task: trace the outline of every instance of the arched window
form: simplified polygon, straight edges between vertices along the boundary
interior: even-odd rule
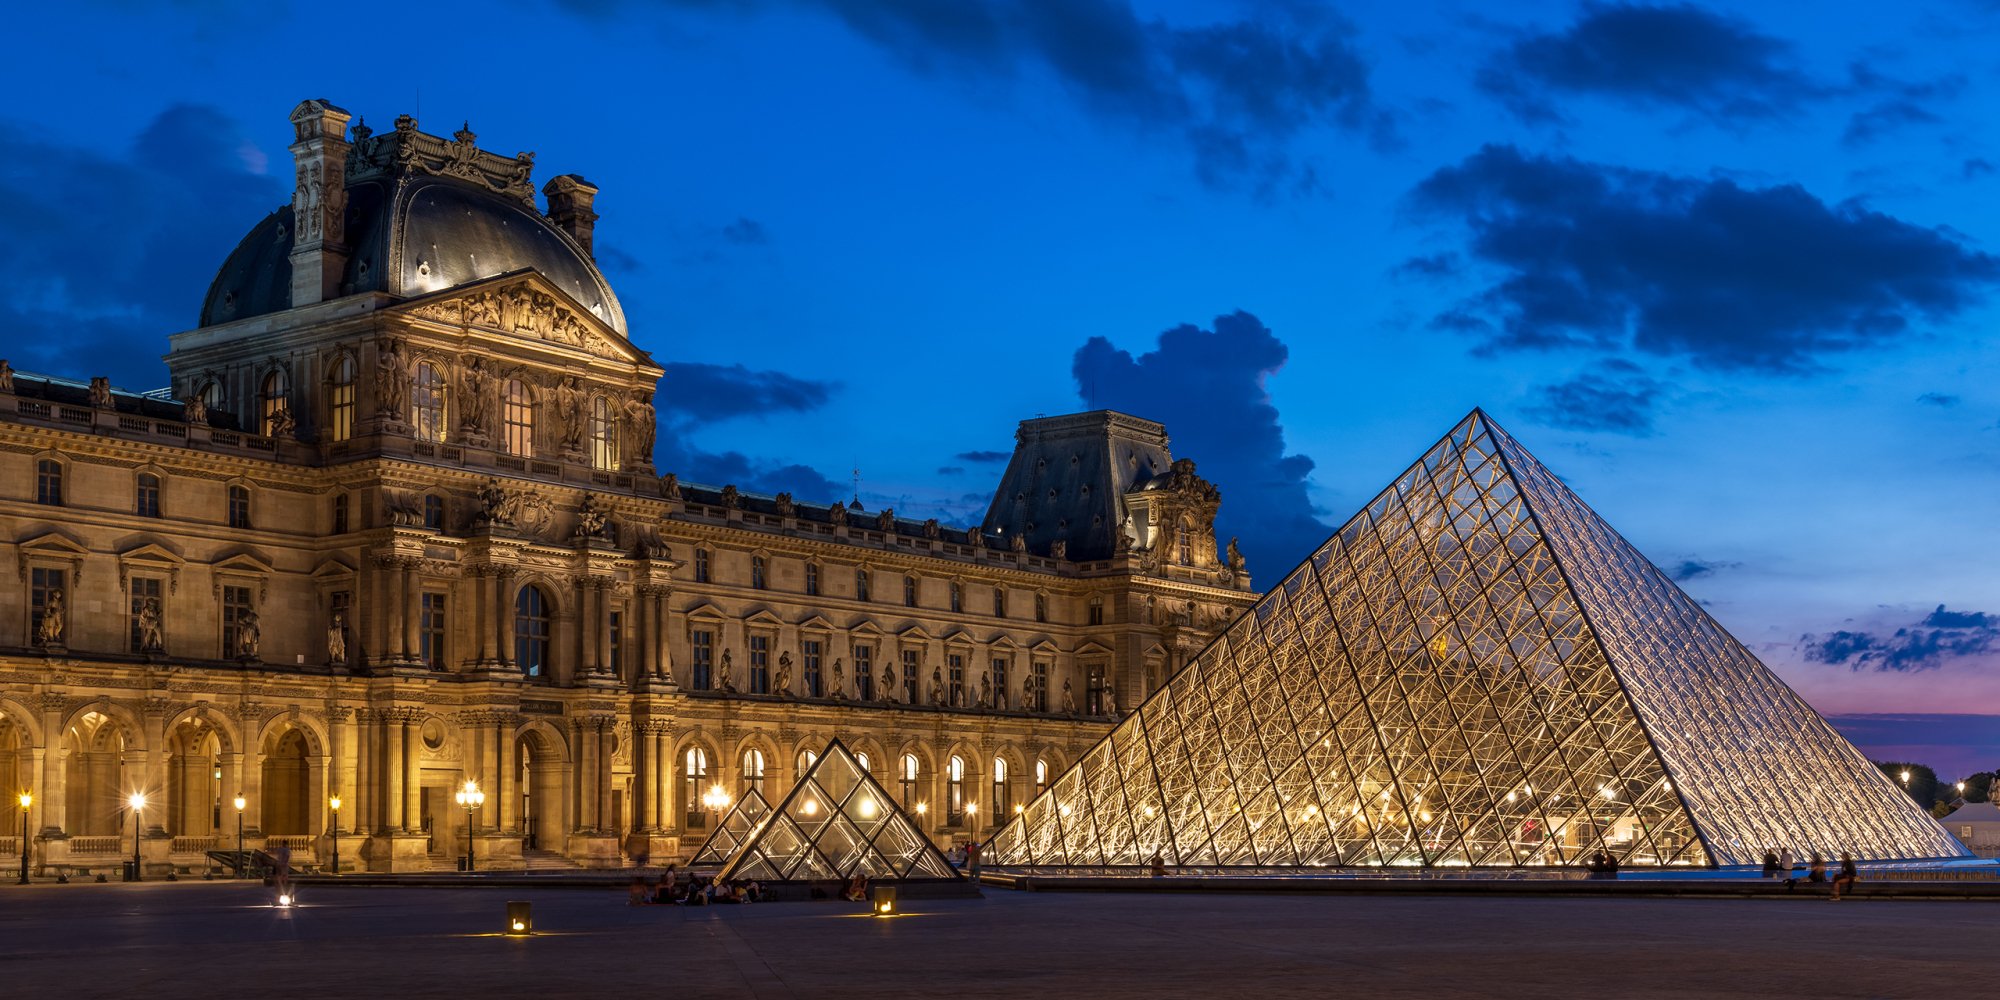
[[[48,459],[37,461],[36,503],[57,506],[63,505],[63,467],[60,462]]]
[[[219,382],[211,380],[203,384],[196,393],[210,412],[215,412],[223,406],[224,401],[222,387]]]
[[[868,755],[864,752],[858,752],[854,755],[858,765],[863,772],[869,771],[870,767]]]
[[[330,440],[338,442],[348,440],[353,436],[355,419],[356,397],[356,363],[353,355],[342,355],[335,363],[330,377],[329,394],[328,435]]]
[[[1034,765],[1035,793],[1038,798],[1047,788],[1049,767],[1045,760],[1037,759]]]
[[[528,457],[533,456],[533,438],[535,411],[527,386],[520,379],[508,379],[502,388],[504,444],[507,452],[515,456]]]
[[[551,666],[550,661],[552,602],[541,588],[532,585],[521,587],[516,600],[515,643],[515,662],[524,674],[531,677],[547,677]]]
[[[947,808],[946,821],[948,825],[959,825],[965,821],[964,781],[965,769],[963,758],[953,754],[948,760],[947,771]]]
[[[263,379],[260,389],[259,429],[264,436],[271,436],[277,433],[278,413],[289,410],[289,378],[282,369],[270,371]]]
[[[418,440],[441,442],[445,440],[447,431],[445,416],[447,387],[443,374],[435,364],[425,360],[416,366],[413,391],[411,399],[412,420]]]
[[[814,764],[817,758],[815,753],[810,750],[801,750],[797,759],[797,776],[802,777]]]
[[[742,787],[747,791],[756,791],[762,793],[765,776],[765,756],[761,750],[754,748],[745,749],[742,760]]]
[[[1192,527],[1188,521],[1182,519],[1177,530],[1176,537],[1177,560],[1180,565],[1189,566],[1193,565],[1192,548]]]
[[[233,485],[228,488],[228,500],[227,523],[230,528],[247,529],[251,527],[251,495],[247,487]]]
[[[751,563],[751,584],[754,589],[765,589],[767,585],[767,566],[765,557],[758,555],[753,555]]]
[[[991,823],[997,825],[1005,821],[1009,813],[1010,798],[1007,782],[1008,769],[1005,759],[997,757],[992,761],[992,776]]]
[[[917,755],[907,753],[902,756],[898,780],[901,802],[906,810],[915,808],[918,801],[918,784],[921,774],[921,766]]]
[[[708,759],[704,750],[698,747],[689,747],[685,753],[683,786],[685,826],[692,828],[700,828],[706,826],[702,786],[708,776]]]
[[[446,510],[444,498],[435,495],[426,495],[424,499],[424,527],[432,531],[442,531],[446,520]]]
[[[604,470],[617,470],[619,466],[619,444],[617,423],[609,400],[601,395],[594,398],[591,405],[590,418],[591,463],[594,468]]]
[[[159,476],[148,473],[142,473],[137,476],[136,483],[135,512],[139,517],[161,518],[161,481]]]

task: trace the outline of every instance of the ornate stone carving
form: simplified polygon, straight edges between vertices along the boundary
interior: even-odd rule
[[[923,537],[935,540],[942,538],[942,527],[937,518],[929,518],[922,525]]]
[[[139,645],[142,652],[153,653],[163,652],[163,611],[157,598],[147,597],[143,603],[137,615],[137,626],[139,637]]]
[[[260,619],[257,612],[249,610],[240,611],[237,621],[238,642],[235,654],[242,659],[249,660],[259,659],[261,645],[261,634]]]
[[[966,529],[966,544],[975,549],[981,549],[985,548],[986,540],[982,529],[978,524]]]
[[[113,409],[115,405],[108,377],[99,376],[90,378],[89,387],[90,402],[93,407],[101,409]]]
[[[573,536],[578,541],[606,538],[609,522],[609,509],[593,494],[586,494],[578,510]]]
[[[1028,548],[1025,534],[1016,534],[1011,536],[1010,545],[1010,551],[1017,553],[1026,553]]]
[[[347,663],[347,648],[346,623],[342,611],[335,610],[330,619],[326,636],[326,647],[329,665],[341,666]]]
[[[385,518],[391,525],[401,527],[422,526],[424,517],[422,496],[411,490],[393,489],[384,489],[381,494]]]
[[[581,386],[576,376],[567,376],[555,386],[553,393],[557,407],[560,450],[567,455],[580,455],[586,416]]]
[[[1050,557],[1059,560],[1067,559],[1067,540],[1063,539],[1057,539],[1051,542],[1050,549]]]
[[[650,468],[657,429],[654,404],[644,393],[629,397],[624,403],[625,421],[630,462],[634,467]]]
[[[492,378],[486,371],[482,360],[475,356],[467,361],[460,374],[461,388],[459,407],[461,418],[461,433],[470,438],[485,438],[490,428]]]
[[[779,697],[790,698],[794,695],[791,689],[792,662],[789,650],[781,653],[778,660],[775,692]]]
[[[829,508],[829,522],[833,527],[844,527],[848,521],[848,509],[837,499]]]
[[[288,407],[275,410],[270,419],[270,425],[266,430],[267,436],[280,439],[287,438],[294,436],[297,426],[296,421]]]
[[[477,498],[480,504],[479,523],[489,525],[512,526],[511,514],[508,508],[508,495],[496,478],[490,478],[477,490]]]
[[[450,140],[418,131],[416,118],[404,114],[396,119],[394,132],[377,135],[360,125],[353,130],[354,144],[348,155],[346,169],[352,180],[424,174],[464,179],[533,206],[534,189],[531,182],[534,154],[526,151],[509,158],[477,149],[475,133],[462,127]]]
[[[401,343],[397,338],[385,337],[379,341],[376,354],[375,387],[378,414],[400,421],[407,404],[407,371],[404,363]]]
[[[796,506],[792,494],[788,492],[779,492],[774,499],[775,508],[780,517],[791,518],[796,515]]]
[[[15,393],[14,370],[8,360],[0,357],[0,393]]]
[[[660,478],[662,498],[669,500],[679,501],[683,499],[682,491],[676,474],[668,473]]]
[[[731,483],[724,486],[721,492],[721,502],[723,507],[730,510],[742,509],[741,496],[737,487]]]
[[[847,700],[845,670],[842,659],[836,657],[831,667],[831,675],[830,696],[832,700],[841,701]]]
[[[881,531],[890,532],[895,531],[895,519],[893,507],[888,507],[879,513],[876,520],[876,528]]]
[[[65,629],[65,604],[64,589],[54,588],[47,592],[36,634],[36,644],[45,647],[62,647]]]

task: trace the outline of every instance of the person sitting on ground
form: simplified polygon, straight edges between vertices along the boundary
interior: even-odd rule
[[[1615,853],[1607,852],[1604,855],[1604,873],[1606,878],[1614,880],[1618,878],[1619,863]]]
[[[643,875],[635,873],[631,878],[628,893],[628,905],[644,905],[647,901],[647,886]]]
[[[849,880],[843,893],[843,898],[850,901],[866,901],[868,891],[868,880],[865,875],[857,873]]]
[[[1807,882],[1817,884],[1827,883],[1827,870],[1825,860],[1815,851],[1811,857]]]
[[[1163,856],[1157,853],[1150,858],[1151,873],[1151,877],[1158,878],[1165,877],[1166,871]]]
[[[675,864],[669,863],[662,875],[655,894],[655,901],[662,904],[678,902],[678,887],[679,873]]]
[[[1767,850],[1762,859],[1762,868],[1760,878],[1774,878],[1778,873],[1778,854],[1773,850]]]
[[[684,904],[691,906],[703,906],[709,903],[708,887],[701,878],[697,877],[691,882]]]
[[[1832,881],[1832,901],[1838,901],[1842,898],[1843,887],[1851,891],[1858,883],[1858,871],[1851,852],[1842,852],[1839,871]]]
[[[763,902],[763,890],[761,886],[755,879],[746,881],[742,886],[745,902]]]

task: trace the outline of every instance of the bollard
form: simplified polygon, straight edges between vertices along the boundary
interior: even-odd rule
[[[897,888],[892,885],[879,885],[872,888],[872,911],[877,916],[888,916],[893,914],[898,894]]]
[[[527,901],[510,901],[506,903],[507,935],[530,935],[533,929],[531,911],[531,904]]]

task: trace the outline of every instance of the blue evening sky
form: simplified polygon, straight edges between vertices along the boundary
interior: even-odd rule
[[[403,112],[440,134],[468,121],[486,149],[536,151],[537,178],[578,171],[600,186],[599,258],[624,301],[636,341],[663,362],[661,464],[691,479],[831,501],[859,467],[864,502],[962,523],[983,513],[1018,419],[1108,405],[1159,420],[1224,493],[1223,534],[1241,535],[1256,579],[1270,584],[1468,410],[1482,405],[1825,713],[1873,715],[1863,745],[1920,747],[1945,775],[2000,766],[2000,726],[1934,714],[2000,714],[2000,599],[1993,499],[2000,484],[2000,348],[1990,334],[2000,273],[2000,140],[1992,139],[2000,8],[1977,2],[1680,5],[1081,0],[599,0],[439,3],[422,5],[90,2],[15,10],[0,121],[0,317],[15,366],[154,387],[167,334],[191,325],[214,268],[254,221],[289,198],[287,111],[302,97],[327,97],[385,130]]]

